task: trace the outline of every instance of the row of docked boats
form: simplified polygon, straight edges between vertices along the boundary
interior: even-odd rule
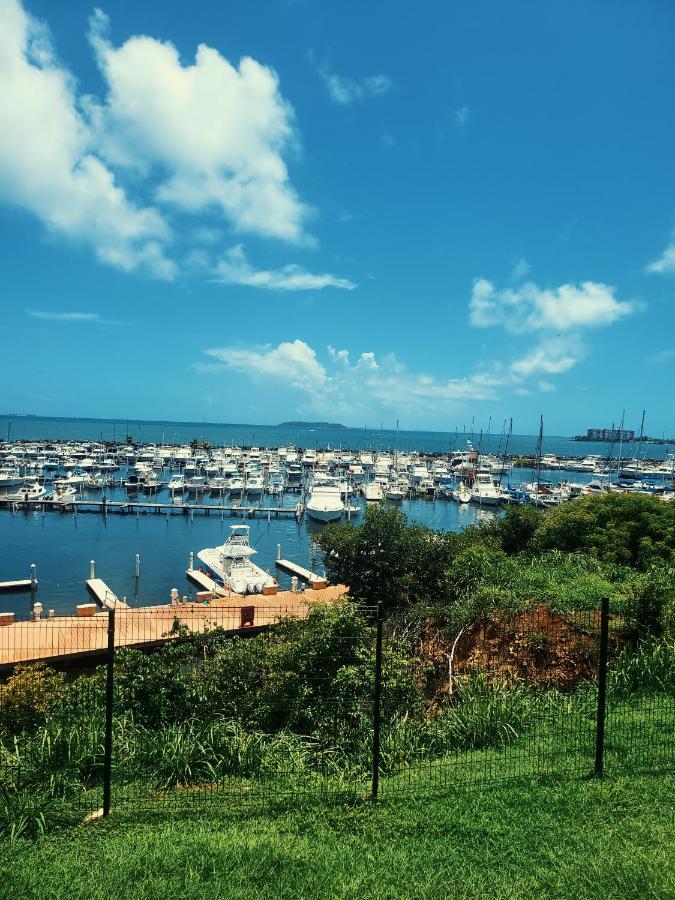
[[[166,491],[179,503],[184,495],[256,499],[263,496],[280,497],[287,492],[303,492],[308,514],[317,521],[333,521],[355,510],[353,496],[360,494],[368,502],[400,502],[409,498],[447,499],[489,507],[513,501],[551,507],[583,493],[611,490],[634,490],[671,496],[675,478],[675,453],[659,463],[636,458],[614,465],[594,455],[578,460],[559,460],[551,455],[540,456],[528,482],[523,477],[527,469],[514,467],[515,458],[479,453],[468,441],[463,449],[447,453],[427,454],[415,452],[321,450],[290,447],[267,448],[104,445],[96,442],[18,442],[0,445],[0,498],[35,501],[53,495],[67,497],[120,485],[128,494]],[[545,470],[557,470],[561,472],[559,484],[546,478]],[[573,480],[576,470],[584,476],[577,483]]]

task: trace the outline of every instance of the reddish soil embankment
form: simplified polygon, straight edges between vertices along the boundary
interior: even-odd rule
[[[465,627],[455,645],[455,638],[428,626],[422,642],[422,657],[433,672],[428,683],[432,694],[439,695],[448,691],[450,660],[454,648],[452,667],[453,678],[479,670],[498,679],[518,680],[544,687],[556,687],[564,691],[571,691],[582,681],[595,677],[598,652],[598,624],[596,616],[579,616],[559,614],[542,605],[532,610],[515,615],[497,614],[485,622]]]

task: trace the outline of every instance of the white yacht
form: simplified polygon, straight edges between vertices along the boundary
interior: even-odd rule
[[[385,496],[387,500],[394,502],[401,502],[405,499],[406,493],[401,484],[395,480],[391,480],[385,490]]]
[[[3,490],[20,486],[23,480],[18,468],[11,468],[7,469],[0,470],[0,490]]]
[[[453,498],[459,503],[469,503],[472,498],[472,491],[466,483],[460,482],[453,492]]]
[[[252,474],[247,477],[245,484],[245,493],[249,496],[260,496],[264,490],[264,481],[261,474]]]
[[[29,478],[24,481],[20,489],[10,494],[5,495],[3,499],[23,502],[40,500],[46,498],[46,491],[43,485],[38,482],[36,478]]]
[[[315,477],[306,507],[307,514],[312,518],[321,522],[335,521],[341,518],[345,510],[345,506],[342,499],[338,479],[327,476]]]
[[[230,479],[228,486],[230,496],[241,496],[244,488],[244,482],[242,478],[238,476],[235,476]]]
[[[364,497],[367,502],[379,502],[383,500],[384,496],[384,491],[382,485],[376,481],[372,481],[364,485],[363,490]]]
[[[172,495],[184,491],[186,486],[184,474],[180,473],[176,474],[172,474],[168,482],[167,487]]]
[[[198,558],[207,566],[209,571],[227,587],[239,594],[247,594],[260,593],[265,587],[273,587],[276,583],[273,578],[249,559],[257,552],[251,545],[249,540],[250,528],[246,525],[233,525],[229,527],[231,532],[227,542],[214,548],[206,548],[198,552]]]
[[[501,493],[495,485],[489,472],[478,472],[475,477],[474,483],[471,489],[471,501],[478,504],[488,506],[495,506],[503,503],[503,497]]]

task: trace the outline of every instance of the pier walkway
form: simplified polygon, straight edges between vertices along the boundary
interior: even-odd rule
[[[99,604],[106,609],[128,608],[128,604],[124,601],[119,599],[103,580],[99,578],[89,578],[85,583],[88,590]]]
[[[297,577],[308,584],[326,581],[321,576],[287,559],[277,559],[275,562],[276,566]]]
[[[309,590],[297,593],[281,592],[274,596],[253,595],[245,597],[237,596],[236,600],[215,599],[206,604],[191,603],[137,608],[119,608],[115,610],[115,647],[150,648],[177,638],[177,626],[187,627],[190,631],[199,633],[219,627],[231,635],[250,634],[273,625],[284,617],[306,618],[313,604],[335,602],[348,592],[344,585],[336,585],[317,590]],[[37,621],[20,621],[0,626],[0,670],[10,670],[18,663],[45,661],[57,664],[101,657],[105,654],[108,640],[108,613],[100,612],[90,616],[61,616],[42,618]]]
[[[288,507],[267,506],[248,504],[205,504],[181,502],[142,501],[93,499],[75,499],[64,502],[52,500],[8,500],[0,497],[0,506],[12,509],[39,509],[59,511],[92,512],[105,515],[109,513],[128,514],[134,513],[139,514],[173,514],[192,515],[197,512],[207,515],[216,514],[249,518],[272,518],[293,517],[300,521],[304,514],[304,505],[300,502]]]

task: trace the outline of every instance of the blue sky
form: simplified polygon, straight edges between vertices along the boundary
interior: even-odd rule
[[[0,0],[0,205],[3,318],[0,412],[272,423],[294,417],[445,430],[512,416],[516,433],[535,432],[542,411],[549,435],[619,422],[638,428],[644,406],[648,433],[675,433],[673,377],[675,362],[675,7],[670,0],[573,2],[377,3],[273,0],[220,3],[56,3]]]

